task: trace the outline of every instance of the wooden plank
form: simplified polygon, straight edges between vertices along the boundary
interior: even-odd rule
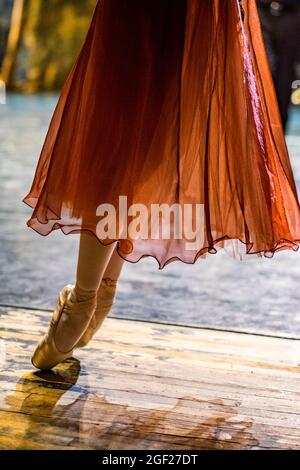
[[[300,340],[269,337],[129,320],[108,318],[90,346],[76,353],[76,359],[70,359],[48,373],[34,372],[30,362],[30,356],[39,338],[47,328],[50,313],[8,308],[1,311],[1,337],[5,344],[6,360],[0,371],[0,449],[174,449],[300,449],[300,407],[299,384]]]

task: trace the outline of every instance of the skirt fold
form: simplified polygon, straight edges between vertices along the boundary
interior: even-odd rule
[[[59,228],[66,234],[87,231],[105,245],[118,240],[118,252],[126,261],[135,262],[148,255],[157,259],[160,269],[176,259],[190,264],[223,247],[233,256],[242,259],[249,254],[273,256],[274,252],[283,249],[297,249],[300,242],[300,211],[297,193],[259,23],[255,0],[242,0],[243,11],[238,1],[166,0],[103,0],[98,2],[84,45],[66,81],[50,124],[31,188],[24,200],[34,211],[26,224],[44,236]],[[113,206],[118,230],[105,237],[99,235],[99,223],[105,215],[98,207],[103,204]],[[132,236],[126,229],[138,214],[144,229]],[[171,228],[168,213],[152,212],[152,205],[163,205],[171,210]],[[126,197],[126,209],[135,204],[133,212],[124,211]],[[120,208],[120,196],[124,204]]]

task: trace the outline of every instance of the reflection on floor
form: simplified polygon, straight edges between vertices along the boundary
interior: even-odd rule
[[[38,339],[45,332],[49,319],[50,312],[3,308],[1,317],[0,368],[0,428],[0,449],[178,449],[300,449],[300,413],[299,380],[300,341],[296,339],[275,338],[188,327],[112,318],[107,319],[97,337],[89,347],[78,352],[76,356],[47,373],[34,371],[30,363],[30,356]]]

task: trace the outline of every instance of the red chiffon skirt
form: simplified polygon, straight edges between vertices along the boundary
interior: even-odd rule
[[[85,42],[63,88],[44,143],[30,192],[23,200],[34,210],[27,225],[44,236],[59,228],[65,234],[85,231],[97,237],[102,245],[118,241],[118,253],[127,261],[136,262],[145,256],[152,256],[158,261],[160,269],[176,259],[190,264],[222,247],[238,258],[247,258],[249,254],[272,256],[276,250],[287,249],[297,250],[300,239],[300,212],[296,189],[262,37],[255,0],[180,0],[101,0],[97,4]],[[98,209],[103,203],[114,207],[118,230],[99,236],[99,224],[108,214]],[[181,234],[173,228],[165,235],[163,226],[183,219],[181,208],[191,207],[185,220],[195,231]],[[177,213],[169,218],[160,212],[152,213],[152,205],[178,209]],[[120,195],[133,210],[128,212],[125,225],[124,206],[120,210]],[[133,223],[144,227],[134,235],[124,228]],[[201,207],[201,225],[197,224],[197,204]],[[146,236],[144,228],[151,225],[155,230]],[[143,223],[136,222],[142,213]]]

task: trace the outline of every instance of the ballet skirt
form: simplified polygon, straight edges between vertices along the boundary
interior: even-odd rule
[[[100,0],[96,5],[88,32],[80,52],[64,84],[41,151],[30,191],[22,200],[34,210],[26,224],[43,236],[59,229],[65,234],[86,232],[97,238],[102,245],[116,242],[119,255],[131,263],[149,255],[157,260],[159,269],[176,260],[191,264],[222,249],[238,259],[249,259],[249,255],[272,257],[279,250],[298,250],[300,240],[300,211],[298,198],[261,31],[255,0]]]

